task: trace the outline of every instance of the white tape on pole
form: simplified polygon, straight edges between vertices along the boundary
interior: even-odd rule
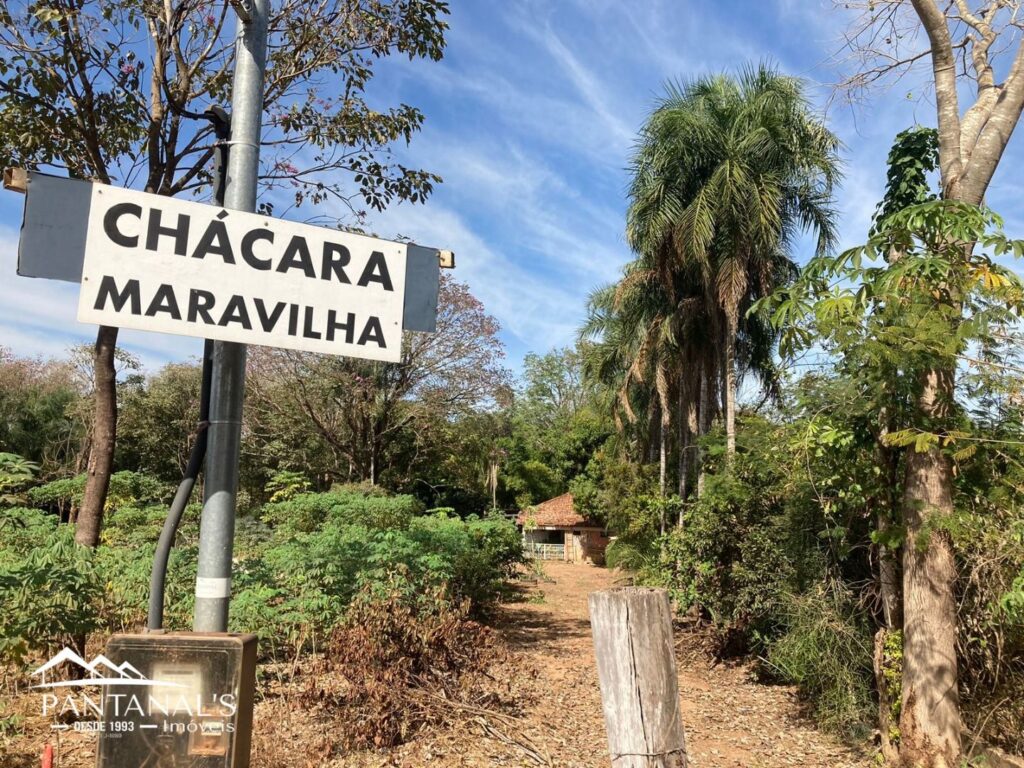
[[[195,596],[199,598],[206,598],[217,599],[230,597],[231,591],[231,578],[223,578],[197,577],[195,592]]]

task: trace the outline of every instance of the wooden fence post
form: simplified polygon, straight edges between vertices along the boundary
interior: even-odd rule
[[[612,768],[687,768],[685,738],[679,708],[679,699],[669,599],[665,590],[633,587],[626,587],[592,593],[589,597],[590,616]]]

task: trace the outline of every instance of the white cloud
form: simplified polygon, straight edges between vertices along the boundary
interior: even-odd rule
[[[547,28],[542,39],[547,49],[557,62],[562,65],[570,80],[585,102],[606,125],[610,134],[615,140],[614,146],[623,150],[628,148],[633,141],[635,134],[631,126],[617,115],[610,104],[612,99],[606,88],[581,62],[569,49],[552,29]]]
[[[420,243],[454,250],[456,254],[455,278],[468,284],[490,314],[494,315],[516,342],[511,352],[514,359],[529,350],[570,343],[582,318],[583,308],[577,285],[560,284],[549,276],[532,269],[514,254],[505,253],[501,245],[488,243],[469,226],[458,213],[434,202],[428,207],[402,206],[379,218],[378,230],[385,234],[400,232]]]

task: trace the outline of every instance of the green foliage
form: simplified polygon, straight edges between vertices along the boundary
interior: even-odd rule
[[[886,192],[875,213],[875,222],[881,222],[893,214],[901,211],[908,207],[937,199],[930,189],[928,174],[937,170],[939,159],[938,132],[932,128],[918,126],[901,132],[896,137],[887,159],[887,175]]]
[[[58,521],[56,517],[45,513],[37,509],[21,507],[0,509],[0,568],[19,562],[25,558],[31,551],[51,537],[56,528]]]
[[[237,522],[231,629],[258,633],[268,654],[293,653],[319,644],[344,619],[356,594],[400,594],[411,603],[430,592],[480,613],[502,594],[503,584],[521,561],[521,541],[514,524],[500,516],[462,520],[440,511],[424,516],[421,503],[412,496],[390,496],[380,490],[345,485],[325,494],[300,494],[289,500],[265,504],[259,519],[242,518]],[[101,545],[93,551],[74,545],[71,526],[58,526],[56,516],[25,508],[0,510],[0,602],[6,607],[0,619],[0,655],[17,662],[30,652],[43,652],[92,630],[135,631],[145,620],[153,553],[166,513],[166,506],[125,506],[109,511]],[[191,623],[197,552],[199,504],[187,508],[169,563],[164,625],[170,629],[186,629]],[[139,492],[157,487],[138,478],[125,478],[124,487]],[[67,482],[48,488],[46,500],[66,491]]]
[[[720,631],[724,642],[745,647],[777,629],[783,596],[794,586],[796,579],[795,558],[804,560],[815,557],[803,549],[803,542],[793,540],[793,522],[770,491],[766,493],[755,484],[765,478],[745,476],[745,467],[737,467],[738,472],[710,477],[703,496],[686,510],[683,528],[671,530],[664,545],[663,567],[675,570],[668,584],[682,605],[697,605],[710,616]]]
[[[826,728],[860,740],[867,736],[874,711],[872,692],[873,677],[871,635],[862,613],[856,610],[854,598],[844,587],[821,586],[800,596],[788,595],[783,608],[785,627],[769,645],[766,656],[767,664],[781,680],[799,685],[803,693],[811,698],[816,717]]]
[[[492,437],[477,448],[479,473],[490,483],[497,480],[495,496],[498,507],[523,509],[564,493],[572,479],[581,473],[595,451],[612,433],[611,422],[596,398],[593,388],[585,384],[583,370],[584,349],[579,347],[554,349],[544,355],[530,354],[525,357],[522,380],[511,408],[503,414],[489,416],[484,421]]]
[[[831,370],[825,374],[838,397],[826,402],[830,421],[850,436],[860,458],[853,464],[830,471],[829,481],[839,478],[869,505],[865,512],[880,521],[878,530],[867,530],[867,540],[880,547],[925,546],[938,525],[950,536],[955,549],[962,712],[967,723],[1013,749],[1024,718],[1024,708],[1011,704],[1024,680],[1024,632],[1014,612],[1014,584],[1024,558],[1021,546],[1020,422],[1020,316],[1024,308],[1024,284],[1005,262],[1024,256],[1024,242],[1006,236],[1001,218],[989,210],[950,200],[931,200],[924,176],[934,164],[927,134],[920,134],[903,170],[893,169],[889,193],[867,243],[838,255],[812,259],[792,287],[755,306],[782,329],[785,354],[821,347],[832,356]],[[902,465],[905,453],[937,450],[945,454],[954,482],[953,513],[928,522],[909,541],[902,517]],[[929,377],[940,379],[940,398],[923,406],[921,397]],[[843,536],[849,553],[864,533],[847,526]],[[898,209],[909,198],[929,200]],[[841,562],[852,562],[840,548]],[[854,483],[851,468],[861,467]]]
[[[206,104],[227,102],[234,47],[223,44],[231,16],[207,1],[188,6],[172,19],[149,15],[136,1],[120,0],[73,10],[35,5],[0,6],[0,24],[12,34],[0,37],[0,71],[6,86],[0,105],[0,165],[62,168],[74,177],[98,179],[124,178],[136,159],[147,157],[147,142],[154,142],[152,164],[142,169],[140,184],[165,195],[178,195],[209,182],[206,154],[189,151],[211,137],[207,121],[182,120],[183,113],[202,112]],[[296,205],[339,201],[359,219],[365,217],[362,205],[379,211],[393,200],[422,201],[440,177],[392,161],[391,143],[409,142],[422,125],[423,114],[411,105],[369,106],[366,94],[377,61],[392,54],[438,61],[444,52],[448,7],[442,0],[387,0],[359,7],[359,24],[336,23],[350,9],[341,2],[317,6],[288,1],[272,6],[267,68],[265,135],[270,145],[260,183],[267,189],[283,188]],[[152,46],[138,43],[149,23],[157,26]],[[150,106],[158,117],[152,132],[146,129]],[[308,166],[299,169],[291,162],[308,155]],[[166,108],[168,98],[178,109]]]
[[[85,433],[80,393],[69,363],[28,358],[16,358],[0,346],[0,450],[21,456],[39,465],[45,477],[74,460],[76,451]]]
[[[649,544],[642,542],[632,542],[620,538],[609,543],[605,555],[605,563],[608,568],[628,570],[650,578],[652,573],[656,573],[658,562],[657,551]]]
[[[39,465],[13,453],[0,452],[0,506],[12,506],[25,501],[24,489],[32,483],[39,469]]]
[[[171,363],[151,375],[130,377],[122,386],[119,401],[116,464],[121,467],[129,467],[169,483],[178,483],[185,469],[195,436],[198,419],[201,382],[201,365],[189,363]]]
[[[503,581],[521,559],[521,543],[515,527],[503,518],[458,520],[442,513],[426,516],[413,516],[411,506],[419,503],[407,497],[359,497],[349,492],[308,495],[265,507],[273,510],[273,529],[268,540],[240,555],[236,574],[237,596],[233,604],[232,624],[257,632],[275,648],[298,648],[321,637],[343,619],[354,596],[360,591],[390,593],[396,590],[412,601],[429,589],[442,589],[454,600],[467,600],[478,611],[499,596]],[[310,526],[311,510],[323,511],[325,516]],[[293,513],[300,522],[288,518]]]
[[[1000,599],[1000,606],[1010,620],[1017,624],[1024,624],[1024,571],[1020,576],[1015,579],[1010,589]]]
[[[562,480],[555,471],[539,460],[529,459],[518,465],[515,469],[515,474],[505,477],[505,486],[508,492],[513,495],[516,506],[521,509],[557,496],[564,486]]]
[[[891,742],[898,743],[900,736],[899,725],[902,708],[902,679],[904,658],[903,647],[903,630],[886,630],[882,650],[881,676],[884,682],[885,694],[889,702],[889,711],[890,729],[889,738]]]
[[[264,506],[260,516],[263,521],[272,526],[295,532],[311,532],[329,523],[338,524],[359,524],[371,529],[405,528],[412,517],[423,512],[423,503],[411,496],[400,496],[368,495],[358,491],[341,487],[326,493],[305,493],[297,495],[287,501],[271,502]]]
[[[787,355],[817,344],[836,354],[845,370],[857,370],[863,383],[862,396],[876,411],[885,407],[896,425],[887,439],[892,446],[910,446],[919,452],[937,444],[954,457],[965,448],[960,411],[952,402],[939,410],[945,419],[924,418],[914,408],[924,373],[938,368],[952,369],[975,348],[987,359],[1007,346],[1007,335],[1015,327],[1017,314],[1024,308],[1024,286],[1016,275],[997,260],[1004,257],[1024,255],[1024,241],[1010,240],[1002,231],[1002,219],[989,211],[954,201],[942,200],[915,205],[888,216],[865,245],[832,257],[813,258],[794,285],[754,307],[770,314],[772,322],[783,329],[782,350]],[[962,243],[978,243],[974,249],[965,249]]]
[[[152,476],[139,472],[124,470],[111,474],[109,490],[105,507],[108,511],[117,508],[165,500],[169,494],[168,487]],[[51,505],[61,507],[71,504],[79,504],[84,493],[86,478],[84,473],[77,476],[55,480],[32,489],[29,493],[29,497],[33,503],[41,505]]]
[[[33,649],[41,649],[50,654],[61,646],[74,645],[77,638],[101,626],[99,613],[103,598],[103,585],[90,551],[75,544],[70,529],[62,528],[46,541],[35,547],[19,561],[0,568],[0,602],[5,608],[0,614],[0,658],[18,663]]]
[[[308,479],[301,473],[288,470],[281,470],[273,475],[263,489],[269,494],[270,502],[288,501],[298,494],[308,492],[311,485]]]
[[[622,539],[632,541],[648,541],[659,531],[659,519],[656,505],[659,500],[655,467],[624,460],[607,447],[596,452],[583,473],[570,483],[576,510],[587,518],[603,522]]]
[[[881,482],[872,479],[870,447],[865,447],[859,434],[821,407],[841,396],[844,389],[810,379],[788,396],[778,418],[768,419],[745,415],[738,437],[738,452],[730,471],[709,473],[701,497],[687,502],[681,527],[673,526],[662,540],[657,537],[652,513],[643,515],[645,536],[619,540],[609,549],[609,561],[615,561],[618,549],[643,582],[666,587],[682,610],[695,608],[711,623],[721,654],[755,653],[767,660],[766,667],[775,679],[800,686],[824,724],[848,733],[863,733],[871,718],[871,696],[870,611],[845,584],[869,582],[871,572],[865,542],[870,531],[864,512]],[[810,650],[818,645],[828,658],[812,658]],[[865,678],[863,647],[869,648]],[[715,436],[708,453],[716,453]],[[822,590],[822,584],[835,584],[831,590]]]

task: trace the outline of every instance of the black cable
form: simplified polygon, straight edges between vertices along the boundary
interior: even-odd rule
[[[190,498],[205,458],[208,436],[209,405],[212,374],[212,340],[206,340],[203,355],[199,421],[197,433],[184,474],[171,505],[160,536],[155,554],[151,577],[147,630],[152,631],[162,630],[165,595],[165,584],[168,561],[182,516]]]
[[[207,431],[209,416],[213,342],[206,339],[203,354],[199,422],[196,436],[183,477],[170,506],[156,549],[151,576],[149,606],[147,625],[148,631],[160,631],[163,627],[166,577],[168,561],[182,516],[192,494],[196,481],[204,463],[208,438]],[[214,161],[213,186],[214,201],[218,206],[223,204],[229,144],[219,143]],[[211,107],[201,116],[211,120],[217,139],[222,142],[230,137],[230,117],[224,109],[216,105]]]

